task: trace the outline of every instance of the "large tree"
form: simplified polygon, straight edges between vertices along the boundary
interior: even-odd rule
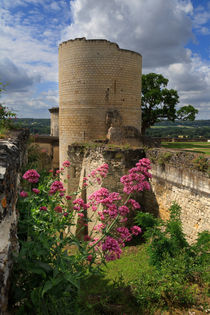
[[[177,91],[173,89],[167,89],[168,79],[164,78],[161,74],[151,73],[142,76],[142,134],[145,134],[145,130],[161,120],[166,120],[175,121],[176,119],[181,120],[189,120],[194,121],[195,117],[198,112],[192,105],[184,106],[177,110],[176,106],[179,102],[179,97]]]

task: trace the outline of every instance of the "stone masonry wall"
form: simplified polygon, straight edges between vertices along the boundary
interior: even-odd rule
[[[135,52],[118,48],[118,44],[103,40],[88,40],[82,38],[64,42],[60,44],[59,49],[59,129],[60,151],[60,166],[67,157],[67,153],[68,145],[77,142],[87,141],[96,139],[105,140],[109,125],[110,118],[114,113],[118,112],[117,123],[123,126],[134,127],[139,133],[141,129],[141,77],[142,59],[141,55]]]
[[[164,164],[159,164],[158,160],[166,151],[159,149],[146,151],[146,156],[151,159],[152,163],[152,170],[151,191],[136,196],[142,207],[143,211],[151,212],[164,219],[168,219],[169,215],[168,210],[174,200],[182,207],[181,216],[184,232],[190,242],[195,241],[198,233],[204,230],[209,230],[210,224],[210,179],[201,172],[196,171],[191,167],[194,155],[183,152],[177,153],[171,152],[171,160]],[[82,184],[83,177],[87,176],[91,171],[104,163],[109,164],[109,176],[103,181],[102,186],[107,188],[111,191],[122,191],[122,185],[119,178],[126,173],[140,159],[145,157],[145,153],[143,149],[129,149],[102,147],[104,146],[86,148],[81,145],[70,145],[68,151],[69,159],[72,163],[69,171],[70,179],[68,183],[68,192],[76,191]],[[95,184],[86,190],[82,197],[85,198],[91,193],[101,187],[101,185]]]
[[[144,194],[144,206],[147,211],[156,211],[162,219],[169,219],[169,209],[173,201],[177,202],[181,207],[181,218],[184,232],[187,237],[189,242],[195,241],[199,232],[206,230],[210,230],[210,179],[207,174],[196,170],[193,161],[199,155],[188,152],[170,152],[163,149],[149,149],[146,155],[152,162],[152,174],[153,176],[151,181],[152,189],[152,193],[148,193]],[[156,205],[153,204],[154,199],[153,194],[156,198]]]
[[[20,177],[20,170],[26,158],[26,148],[27,140],[29,135],[28,131],[24,130],[13,133],[11,137],[7,140],[0,140],[0,314],[2,315],[6,314],[8,293],[11,267],[12,267],[12,262],[11,258],[13,253],[18,250],[18,245],[16,233],[17,231],[17,221],[16,204],[18,193],[18,188]]]

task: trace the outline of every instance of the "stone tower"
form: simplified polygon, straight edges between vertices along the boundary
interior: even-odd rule
[[[83,37],[78,39],[66,41],[60,44],[59,49],[59,131],[60,153],[60,163],[67,159],[67,155],[68,145],[75,142],[85,142],[91,140],[105,140],[108,130],[112,126],[117,126],[125,129],[134,128],[139,134],[141,129],[141,82],[142,58],[140,54],[129,50],[122,49],[115,43],[110,42],[106,40],[87,40]]]
[[[55,136],[58,137],[59,135],[59,107],[54,107],[50,109],[49,108],[50,116],[50,125],[51,123],[50,130],[50,134],[51,136]]]

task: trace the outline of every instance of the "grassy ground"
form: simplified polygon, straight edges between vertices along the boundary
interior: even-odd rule
[[[152,278],[155,273],[155,268],[149,264],[148,256],[146,251],[145,244],[134,246],[129,246],[124,249],[120,259],[112,262],[107,263],[107,267],[103,267],[104,273],[104,278],[93,277],[88,283],[83,285],[83,292],[82,299],[86,301],[86,315],[97,315],[101,314],[114,315],[148,315],[152,314],[157,315],[167,315],[171,314],[182,315],[180,314],[187,315],[191,314],[196,315],[200,315],[206,313],[207,305],[206,287],[202,287],[196,284],[188,284],[188,286],[195,294],[197,302],[196,304],[186,308],[182,306],[176,305],[176,303],[170,302],[168,307],[164,308],[157,307],[157,303],[154,303],[154,309],[144,309],[144,305],[141,305],[141,300],[137,302],[134,292],[135,288],[135,281],[144,277],[150,277]],[[153,289],[145,286],[145,292]],[[155,291],[158,285],[154,281]],[[176,285],[171,282],[171,286]],[[89,313],[87,310],[89,305]],[[186,288],[182,287],[184,291]],[[171,281],[169,278],[167,281]]]
[[[162,142],[162,147],[172,149],[177,149],[186,150],[198,153],[203,153],[207,155],[210,155],[210,143],[206,142]]]

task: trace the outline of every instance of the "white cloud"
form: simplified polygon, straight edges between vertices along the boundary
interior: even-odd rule
[[[184,2],[165,0],[149,0],[145,1],[135,0],[76,0],[71,4],[71,13],[74,21],[70,26],[65,29],[62,40],[72,39],[76,37],[97,38],[105,38],[112,41],[116,41],[120,47],[137,51],[143,55],[143,63],[145,67],[151,67],[167,65],[171,63],[177,62],[181,59],[189,62],[184,46],[192,36],[192,24],[190,19],[185,12],[188,5],[189,8],[190,1]]]

